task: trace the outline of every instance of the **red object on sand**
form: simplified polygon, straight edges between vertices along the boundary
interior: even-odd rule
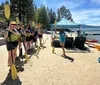
[[[99,41],[97,40],[86,40],[86,42],[90,42],[95,43]]]

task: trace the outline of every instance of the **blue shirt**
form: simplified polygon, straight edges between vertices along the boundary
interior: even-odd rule
[[[63,33],[59,33],[60,38],[60,42],[64,43],[65,42],[65,38],[66,34],[64,31]]]

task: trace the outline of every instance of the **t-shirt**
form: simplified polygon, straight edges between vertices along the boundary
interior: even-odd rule
[[[65,42],[65,38],[66,34],[64,31],[63,33],[59,33],[60,38],[60,42]]]

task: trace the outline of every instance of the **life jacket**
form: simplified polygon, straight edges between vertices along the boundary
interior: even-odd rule
[[[10,43],[10,39],[11,37],[11,42],[17,41],[21,36],[20,35],[18,36],[8,31],[8,38],[6,39],[8,43],[9,41]]]

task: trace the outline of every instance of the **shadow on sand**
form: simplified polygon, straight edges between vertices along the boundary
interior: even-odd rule
[[[63,57],[61,55],[54,53],[55,54],[59,56],[61,56],[62,58],[70,60],[72,63],[74,60],[74,58],[70,57],[66,55],[67,56],[63,56]]]
[[[67,56],[62,57],[69,60],[72,62],[74,61],[74,58]]]
[[[12,80],[11,75],[11,73],[9,72],[6,78],[1,84],[2,85],[22,85],[22,83],[19,78],[19,76],[16,80]]]
[[[24,64],[27,62],[25,61],[16,60],[15,63],[17,71],[18,72],[23,72],[24,70]]]
[[[38,55],[40,51],[46,48],[45,46],[39,46],[39,49],[36,49],[32,48],[29,52],[28,54],[30,55],[29,58],[33,57],[31,56],[33,55],[37,57],[39,59]]]

